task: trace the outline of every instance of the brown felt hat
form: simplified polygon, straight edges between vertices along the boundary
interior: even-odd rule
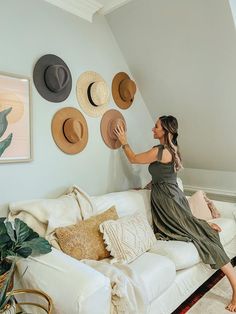
[[[65,100],[69,95],[71,91],[72,85],[72,79],[70,71],[68,67],[64,61],[59,57],[52,54],[48,54],[43,56],[39,59],[35,65],[33,73],[33,78],[35,86],[41,96],[47,100],[53,102],[61,102]]]
[[[134,81],[130,79],[130,77],[124,72],[118,72],[114,77],[112,83],[112,92],[113,98],[117,106],[122,109],[126,109],[130,107],[132,105],[136,91],[136,85]]]
[[[104,141],[107,146],[112,149],[116,149],[120,147],[122,145],[113,131],[119,125],[123,127],[126,131],[126,124],[125,120],[123,116],[119,111],[112,109],[106,112],[103,116],[101,120],[100,127],[101,134]]]
[[[54,140],[58,147],[64,152],[68,154],[75,154],[81,152],[85,147],[88,141],[88,130],[87,123],[83,115],[80,111],[75,108],[71,107],[65,107],[56,112],[52,120],[51,126],[52,134]]]
[[[76,89],[77,99],[83,111],[87,114],[92,117],[97,117],[102,115],[108,108],[109,101],[110,97],[110,91],[109,87],[105,81],[101,76],[101,75],[95,72],[91,71],[83,72],[78,79]]]

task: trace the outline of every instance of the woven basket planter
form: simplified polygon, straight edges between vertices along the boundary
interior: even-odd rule
[[[0,310],[0,314],[16,314],[16,306],[15,302],[13,298],[11,298],[9,302],[6,306],[4,310]]]
[[[9,271],[5,272],[4,274],[0,275],[0,290],[2,289],[5,281],[9,273]],[[13,288],[13,284],[14,284],[13,280],[14,278],[14,274],[13,272],[11,279],[10,284],[8,288],[8,292],[12,290]]]

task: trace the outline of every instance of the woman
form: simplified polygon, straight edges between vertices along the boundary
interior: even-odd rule
[[[139,154],[135,154],[128,143],[125,131],[119,125],[114,131],[130,163],[141,164],[149,164],[149,171],[152,175],[151,190],[151,205],[154,225],[154,229],[157,239],[169,239],[193,242],[203,262],[210,265],[213,269],[221,269],[228,278],[233,290],[232,299],[226,309],[232,312],[236,312],[236,274],[228,256],[226,254],[222,245],[218,234],[221,230],[217,224],[208,224],[205,220],[199,219],[193,216],[187,200],[184,194],[179,188],[177,182],[177,171],[182,168],[181,157],[179,152],[177,140],[178,134],[178,123],[176,117],[170,116],[160,116],[152,130],[154,138],[159,140],[160,144],[153,147],[149,150]]]

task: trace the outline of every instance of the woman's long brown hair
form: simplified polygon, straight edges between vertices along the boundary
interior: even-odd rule
[[[162,127],[164,131],[164,143],[169,150],[172,155],[174,162],[174,167],[176,172],[183,168],[181,155],[179,150],[178,141],[177,143],[178,131],[178,122],[176,118],[170,115],[166,116],[162,116],[159,118],[161,122]]]

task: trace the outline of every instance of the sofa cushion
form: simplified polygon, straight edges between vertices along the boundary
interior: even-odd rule
[[[174,262],[176,269],[177,270],[184,269],[192,266],[200,262],[201,260],[197,250],[193,243],[189,242],[180,241],[174,240],[164,241],[166,240],[157,240],[157,242],[154,247],[149,250],[149,252],[157,254],[168,257],[170,259]]]
[[[152,229],[148,223],[145,215],[140,212],[136,212],[135,214],[122,217],[117,220],[107,220],[100,224],[100,230],[103,234],[104,241],[107,245],[107,250],[109,250],[114,258],[113,258],[111,262],[128,263],[132,261],[142,254],[148,250],[156,243],[156,239]]]
[[[183,184],[181,178],[177,177],[177,181],[178,187],[182,190],[180,191],[184,192],[184,189]]]
[[[150,204],[150,190],[130,190],[126,191],[110,193],[99,196],[92,197],[92,201],[97,211],[98,212],[102,212],[111,206],[115,206],[119,217],[121,217],[134,214],[137,210],[145,214],[147,218],[150,225],[152,225],[152,218]]]
[[[192,266],[200,262],[201,260],[197,250],[193,243],[189,242],[170,240],[171,241],[158,240],[156,244],[149,252],[154,253],[165,256],[172,260],[175,264],[177,270],[184,269]],[[236,221],[232,219],[228,218],[216,218],[207,221],[213,222],[219,225],[222,230],[219,234],[221,242],[224,246],[232,240],[236,234]]]
[[[174,263],[169,259],[163,256],[146,252],[134,261],[129,264],[129,266],[135,273],[139,275],[142,282],[146,291],[147,297],[149,302],[153,301],[153,300],[161,295],[164,291],[168,289],[170,285],[174,282],[176,274],[175,267]]]
[[[217,218],[208,220],[208,222],[212,222],[217,224],[221,227],[222,231],[220,232],[219,233],[220,239],[222,244],[224,245],[230,242],[236,234],[236,220],[228,218],[224,218],[220,217],[221,218]]]

